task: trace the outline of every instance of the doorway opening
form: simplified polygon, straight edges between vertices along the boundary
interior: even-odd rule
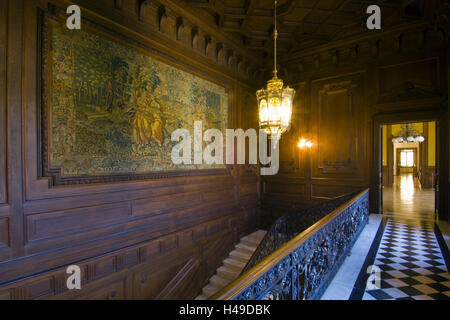
[[[420,122],[397,124],[383,124],[382,129],[382,189],[383,211],[387,217],[425,220],[436,220],[436,187],[438,179],[437,150],[437,124],[434,120],[427,122]]]

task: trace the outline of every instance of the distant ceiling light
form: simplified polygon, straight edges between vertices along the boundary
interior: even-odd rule
[[[405,124],[407,125],[402,125],[402,129],[398,134],[397,136],[392,139],[393,144],[394,143],[403,143],[407,142],[411,143],[414,142],[418,142],[420,143],[425,141],[425,139],[418,131],[413,128],[412,124]]]
[[[425,138],[423,136],[420,136],[416,137],[416,142],[419,142],[420,143],[425,141]]]

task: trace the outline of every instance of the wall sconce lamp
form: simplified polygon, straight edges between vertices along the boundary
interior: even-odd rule
[[[312,142],[307,140],[303,138],[299,141],[298,146],[301,149],[307,148],[310,149],[313,145],[313,143]]]

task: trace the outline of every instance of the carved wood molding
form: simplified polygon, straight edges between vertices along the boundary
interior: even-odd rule
[[[391,89],[387,92],[380,95],[378,102],[378,105],[381,105],[391,103],[396,103],[404,101],[411,101],[425,99],[439,99],[441,95],[439,91],[434,87],[423,85],[411,81],[407,81],[400,85]]]
[[[320,145],[319,142],[318,163],[318,169],[325,173],[347,172],[355,169],[352,159],[355,159],[354,147],[355,143],[354,125],[355,121],[354,116],[355,116],[354,103],[354,91],[358,86],[351,79],[343,81],[325,84],[318,93],[319,120],[318,127],[318,136],[321,137],[321,120],[323,116],[322,107],[325,101],[327,95],[332,94],[346,93],[348,97],[348,116],[351,116],[350,122],[352,126],[351,129],[350,139],[348,143],[349,151],[349,158],[345,161],[337,162],[339,161],[331,161],[321,158]]]
[[[325,44],[316,46],[302,50],[291,55],[287,58],[282,60],[280,63],[289,63],[289,62],[303,59],[308,56],[316,55],[322,53],[331,51],[345,47],[353,47],[358,43],[377,40],[396,35],[409,31],[420,29],[424,30],[430,24],[426,21],[417,21],[406,23],[393,27],[388,28],[374,34],[366,32],[343,39],[338,39]]]
[[[150,0],[139,0],[137,4],[138,8],[137,9],[139,20],[144,21],[145,19],[146,13],[150,4]]]
[[[251,226],[251,220],[256,219],[254,210],[242,210],[226,216],[170,234],[163,235],[155,239],[148,240],[112,251],[94,255],[91,257],[74,260],[81,270],[82,282],[82,290],[78,292],[67,290],[66,281],[69,275],[65,272],[67,265],[71,263],[72,255],[78,255],[77,250],[72,249],[66,252],[64,260],[47,259],[39,255],[25,257],[26,262],[16,261],[9,261],[0,276],[0,301],[5,295],[9,299],[35,299],[44,297],[46,299],[58,299],[90,294],[89,285],[101,282],[105,279],[118,276],[123,272],[133,277],[141,270],[148,270],[160,266],[163,270],[169,263],[185,263],[183,268],[177,273],[180,277],[175,277],[177,281],[165,287],[188,287],[190,292],[199,290],[198,277],[207,279],[204,274],[199,274],[198,270],[205,270],[204,267],[208,260],[215,258],[214,254],[219,252],[226,256],[235,241],[230,235],[245,229]],[[179,291],[163,290],[168,294],[172,292],[182,299],[190,299],[183,290]],[[45,293],[42,289],[42,284],[51,284]],[[45,259],[45,270],[39,262],[39,259]],[[216,268],[207,267],[208,272],[215,272]],[[220,262],[224,257],[220,257]],[[140,281],[145,282],[145,278]]]
[[[375,105],[375,109],[380,112],[387,112],[407,110],[413,110],[422,108],[429,109],[437,109],[435,108],[447,109],[448,107],[446,104],[446,97],[440,96],[442,97],[421,98],[415,99],[411,99],[395,102],[380,103]]]
[[[344,39],[338,39],[324,45],[311,47],[302,51],[297,54],[293,54],[281,61],[282,65],[295,67],[288,69],[295,81],[314,74],[319,70],[325,72],[329,72],[341,67],[344,68],[356,63],[369,65],[375,62],[379,64],[393,59],[391,57],[404,57],[409,60],[413,53],[428,55],[434,51],[436,56],[445,51],[448,42],[443,34],[442,28],[438,28],[427,21],[423,20],[404,24],[394,27],[388,28],[376,33],[365,33],[361,35],[357,35]],[[298,73],[296,69],[301,70]]]

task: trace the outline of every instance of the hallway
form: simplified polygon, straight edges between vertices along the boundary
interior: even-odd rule
[[[381,232],[374,240],[372,247],[377,247],[376,254],[368,255],[366,262],[373,261],[369,264],[378,267],[380,272],[376,278],[379,282],[375,283],[375,287],[360,283],[360,288],[365,287],[362,300],[450,300],[450,282],[448,254],[448,249],[443,238],[435,223],[435,191],[431,189],[423,189],[417,177],[412,174],[402,174],[395,177],[393,187],[383,189],[383,230],[381,239]]]
[[[353,248],[351,254],[346,260],[324,295],[322,299],[329,300],[450,300],[449,252],[445,240],[448,230],[442,229],[443,235],[435,223],[434,208],[435,194],[433,189],[422,189],[417,178],[410,174],[396,176],[393,187],[383,189],[383,215],[371,215],[371,219]],[[372,282],[376,287],[368,287],[368,270],[369,266],[374,266],[375,278],[379,282]]]
[[[394,219],[407,219],[431,221],[435,221],[435,191],[432,189],[425,189],[421,188],[418,178],[413,176],[413,174],[405,174],[396,176],[395,175],[393,187],[385,187],[383,190],[383,208],[384,216]]]

